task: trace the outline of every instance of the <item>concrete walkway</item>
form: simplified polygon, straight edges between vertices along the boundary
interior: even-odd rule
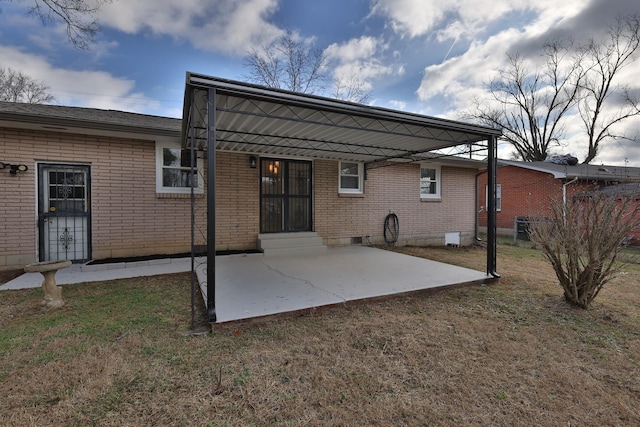
[[[191,271],[191,258],[176,258],[139,262],[126,266],[124,262],[117,265],[101,264],[93,266],[84,266],[80,264],[74,264],[68,268],[59,270],[56,274],[55,278],[58,285],[74,284],[86,282],[105,281],[126,278],[158,275]],[[0,286],[0,290],[12,290],[41,287],[43,276],[39,273],[26,273]]]

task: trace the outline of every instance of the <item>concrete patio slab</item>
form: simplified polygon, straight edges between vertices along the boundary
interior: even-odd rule
[[[272,255],[252,254],[216,256],[216,305],[217,323],[221,323],[303,310],[367,299],[396,295],[449,286],[486,282],[492,278],[482,272],[375,248],[360,246],[327,248],[323,251]],[[59,285],[185,272],[191,271],[191,258],[184,258],[148,265],[83,271],[82,265],[76,264],[57,272],[55,282]],[[41,287],[43,277],[38,273],[26,273],[0,286],[0,290],[10,290]],[[207,279],[206,274],[206,258],[196,258],[196,270],[201,290],[206,304]]]
[[[371,298],[402,294],[455,285],[485,282],[491,278],[482,272],[402,254],[364,246],[330,248],[325,251],[311,254],[298,254],[294,253],[270,256],[257,254],[245,255],[221,256],[216,258],[216,322],[220,323],[301,310]],[[206,303],[206,262],[197,267],[198,278]]]

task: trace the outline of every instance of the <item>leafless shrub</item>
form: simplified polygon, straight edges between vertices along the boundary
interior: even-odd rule
[[[603,286],[614,278],[624,265],[619,256],[631,232],[640,225],[638,201],[632,196],[615,196],[594,192],[588,196],[572,198],[564,203],[551,203],[551,217],[533,222],[530,227],[530,239],[541,249],[546,259],[550,262],[563,289],[565,299],[570,303],[586,309],[599,293]]]

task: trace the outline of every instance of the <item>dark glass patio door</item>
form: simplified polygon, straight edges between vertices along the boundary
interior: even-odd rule
[[[312,163],[308,161],[277,159],[262,159],[261,160],[260,221],[260,233],[293,232],[312,231]]]

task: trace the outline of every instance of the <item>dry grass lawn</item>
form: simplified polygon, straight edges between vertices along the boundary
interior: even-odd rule
[[[40,307],[41,290],[3,291],[0,295],[0,425],[13,426],[151,426],[237,426],[241,425],[332,426],[458,426],[462,425],[495,426],[640,426],[640,268],[631,266],[602,292],[588,311],[566,306],[552,271],[536,250],[500,245],[498,268],[503,277],[498,283],[354,305],[332,307],[293,317],[276,317],[213,327],[213,334],[185,336],[190,327],[189,274],[183,274],[64,286],[65,307],[51,312]],[[411,254],[484,270],[485,251],[474,248],[405,248]]]

